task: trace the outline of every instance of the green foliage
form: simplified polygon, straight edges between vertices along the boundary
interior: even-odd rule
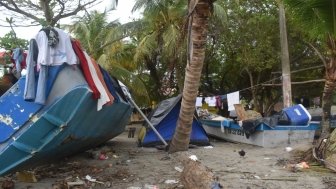
[[[329,35],[336,37],[336,13],[335,15],[336,7],[336,2],[333,0],[322,0],[324,1],[318,0],[283,0],[288,6],[290,12],[301,27],[303,27],[310,35],[314,39],[319,38],[317,39],[322,39],[325,41],[326,37]]]
[[[5,36],[4,37],[0,37],[0,48],[3,48],[8,50],[12,49],[17,48],[27,49],[28,47],[28,41],[24,39],[16,38],[15,32],[11,31],[9,33],[5,34]]]
[[[134,46],[129,45],[122,40],[127,33],[124,29],[129,26],[127,24],[123,26],[116,21],[108,23],[107,20],[107,13],[105,12],[101,13],[94,11],[89,14],[85,15],[84,18],[80,18],[72,25],[66,26],[75,36],[81,43],[83,47],[91,57],[92,57],[104,68],[112,75],[125,84],[132,92],[133,96],[137,101],[141,99],[139,106],[143,103],[149,103],[149,100],[145,85],[137,73],[138,66],[133,63]]]

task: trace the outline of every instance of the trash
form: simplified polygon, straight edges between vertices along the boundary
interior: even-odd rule
[[[145,184],[143,189],[159,189],[159,187],[155,185],[153,185]]]
[[[309,167],[308,163],[306,162],[302,162],[297,164],[296,163],[295,168],[302,169],[308,169]]]
[[[285,150],[287,152],[289,152],[293,150],[293,148],[291,147],[286,147]]]
[[[14,189],[15,188],[15,184],[13,180],[9,179],[7,179],[3,181],[1,185],[1,188],[4,189]]]
[[[206,146],[203,148],[208,149],[213,149],[213,146]]]
[[[99,155],[99,160],[107,160],[108,158],[108,156],[106,154],[102,153]]]
[[[270,160],[272,158],[266,157],[265,156],[264,160]]]
[[[255,175],[254,174],[254,178],[259,179],[261,179],[259,176]]]
[[[34,173],[29,171],[23,171],[19,172],[16,172],[16,176],[19,181],[26,182],[34,183],[38,181],[37,180]]]
[[[179,172],[183,172],[183,168],[177,167],[175,167],[175,170]]]
[[[85,179],[91,182],[97,183],[105,185],[105,183],[100,181],[98,181],[90,176],[88,175],[86,175]]]
[[[130,186],[132,187],[128,187],[125,189],[143,189],[140,187],[136,187]]]
[[[198,159],[196,155],[192,155],[188,157],[190,158],[190,159],[194,161],[197,161]]]
[[[166,179],[165,184],[177,184],[179,182],[175,180],[167,180]]]
[[[75,182],[67,182],[67,185],[68,189],[74,188],[78,188],[78,187],[86,185],[85,184],[85,182],[80,180],[79,180]]]
[[[309,167],[308,163],[306,162],[301,162],[297,164],[291,164],[290,163],[289,168],[294,172],[300,171],[304,169],[308,169]]]

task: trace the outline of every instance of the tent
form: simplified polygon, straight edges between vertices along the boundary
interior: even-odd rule
[[[168,142],[172,140],[175,130],[181,106],[181,101],[182,99],[180,94],[179,96],[167,99],[159,103],[157,107],[151,112],[148,118],[152,124],[164,139]],[[204,146],[210,144],[207,135],[200,122],[198,121],[196,111],[195,113],[192,125],[192,131],[190,137],[190,144]],[[144,126],[141,130],[139,136],[139,146],[150,147],[163,144],[155,133],[150,127]]]

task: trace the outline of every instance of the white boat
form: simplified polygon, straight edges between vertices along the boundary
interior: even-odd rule
[[[230,141],[243,143],[266,147],[287,146],[295,144],[312,143],[314,139],[315,132],[320,126],[320,121],[311,121],[311,114],[300,104],[286,108],[280,113],[274,116],[266,118],[253,119],[241,121],[239,125],[237,121],[224,118],[220,120],[214,120],[202,119],[201,121],[204,128],[208,135]]]

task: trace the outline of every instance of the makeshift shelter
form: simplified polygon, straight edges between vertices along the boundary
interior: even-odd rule
[[[163,138],[164,140],[168,142],[172,140],[176,127],[181,105],[182,96],[178,95],[177,97],[170,98],[163,101],[159,103],[157,107],[152,111],[148,117],[152,125],[153,125]],[[192,131],[190,137],[190,144],[202,146],[209,145],[209,140],[204,129],[201,124],[198,120],[196,112],[195,112],[192,124]],[[139,146],[149,147],[163,144],[160,139],[152,129],[146,126],[141,129],[139,136]]]

